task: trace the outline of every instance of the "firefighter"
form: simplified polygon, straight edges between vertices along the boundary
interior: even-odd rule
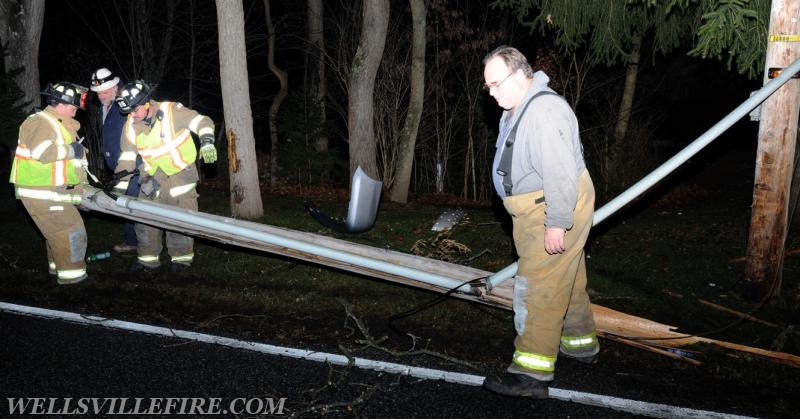
[[[595,193],[593,184],[584,160],[577,117],[567,102],[548,87],[549,77],[542,71],[534,72],[526,57],[516,48],[501,45],[483,59],[485,88],[503,110],[493,167],[493,184],[513,222],[513,239],[519,258],[513,298],[514,322],[516,331],[515,348],[509,367],[500,374],[487,377],[482,385],[490,391],[509,396],[522,396],[542,399],[549,397],[549,386],[555,375],[557,357],[561,356],[589,364],[594,363],[600,350],[587,285],[584,248],[592,225]]]
[[[189,210],[198,210],[196,186],[199,178],[196,162],[198,152],[191,133],[197,134],[200,141],[200,157],[208,164],[217,160],[213,120],[176,102],[152,100],[153,88],[144,80],[135,80],[121,87],[116,100],[122,112],[129,114],[122,131],[121,152],[115,172],[139,170],[140,198]],[[162,230],[138,222],[135,226],[138,243],[138,259],[131,271],[152,270],[160,267],[160,254],[162,250]],[[179,271],[190,267],[193,261],[193,238],[175,232],[166,231],[166,245],[173,271]],[[128,178],[124,177],[115,187],[121,194],[127,189]],[[136,168],[137,155],[142,158],[142,163]]]
[[[87,277],[85,257],[87,245],[87,233],[81,216],[77,208],[81,201],[82,184],[86,183],[86,152],[77,134],[81,124],[74,118],[78,108],[85,109],[86,88],[69,82],[61,82],[48,85],[42,93],[48,106],[43,110],[28,116],[20,126],[18,144],[12,165],[10,181],[15,185],[15,193],[45,239],[50,274],[56,275],[58,284],[64,285],[82,283]]]

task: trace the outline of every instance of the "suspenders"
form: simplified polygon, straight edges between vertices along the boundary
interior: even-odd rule
[[[542,91],[538,92],[527,102],[521,110],[520,115],[506,138],[505,144],[497,170],[497,174],[503,177],[503,186],[507,197],[512,195],[511,165],[512,163],[513,149],[517,128],[528,107],[537,97],[548,94],[559,96],[551,91]]]

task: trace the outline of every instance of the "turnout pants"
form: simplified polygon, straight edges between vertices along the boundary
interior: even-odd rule
[[[545,203],[534,203],[543,196],[543,190],[504,198],[504,205],[513,219],[513,236],[519,259],[513,302],[516,332],[514,360],[508,370],[529,374],[543,381],[552,380],[559,350],[573,356],[588,356],[596,354],[599,350],[589,296],[586,291],[587,283],[584,248],[592,223],[595,194],[594,187],[588,172],[584,171],[579,178],[578,198],[575,210],[573,227],[565,233],[565,253],[550,255],[544,250],[544,233]]]
[[[159,184],[159,190],[152,202],[175,206],[189,210],[198,211],[198,195],[195,189],[196,182],[185,183],[185,177],[179,175],[167,176],[160,171],[156,173],[155,178]],[[163,248],[162,239],[164,232],[160,229],[141,223],[136,223],[135,228],[138,245],[138,262],[150,268],[160,267],[159,256]],[[188,236],[171,231],[166,231],[166,247],[172,263],[178,263],[186,265],[191,265],[193,261],[193,238]],[[139,199],[150,200],[140,191]],[[195,166],[191,165],[186,171]]]
[[[21,202],[37,227],[44,237],[45,241],[50,272],[57,275],[59,283],[68,283],[86,278],[86,264],[85,260],[87,244],[87,233],[81,216],[75,205],[68,203],[58,203],[45,200],[21,197]]]

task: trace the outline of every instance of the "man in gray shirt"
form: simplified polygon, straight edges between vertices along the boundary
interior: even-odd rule
[[[595,362],[599,347],[590,301],[586,289],[586,274],[584,248],[592,223],[594,207],[594,188],[584,162],[577,118],[567,102],[548,87],[549,78],[541,71],[534,73],[525,56],[515,48],[502,45],[484,57],[484,79],[489,93],[505,111],[501,117],[497,148],[492,171],[494,185],[513,221],[513,238],[519,258],[513,301],[515,327],[517,334],[512,362],[502,375],[486,377],[484,387],[500,394],[538,398],[548,398],[549,381],[553,381],[557,356],[561,354],[585,363]]]

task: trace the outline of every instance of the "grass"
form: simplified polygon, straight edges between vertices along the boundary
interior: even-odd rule
[[[43,241],[8,187],[0,195],[0,216],[5,221],[0,232],[0,301],[59,309],[247,339],[334,351],[349,351],[372,358],[395,357],[365,349],[367,339],[347,310],[360,320],[372,338],[381,339],[381,346],[396,351],[425,348],[475,365],[447,364],[447,368],[477,370],[505,366],[514,345],[511,312],[455,299],[444,300],[423,311],[406,314],[440,296],[433,293],[299,261],[201,239],[195,241],[195,262],[192,269],[172,275],[167,268],[152,274],[128,274],[136,255],[118,254],[89,264],[90,272],[100,276],[96,283],[79,287],[61,287],[47,273]],[[784,260],[782,297],[760,303],[742,298],[744,261],[748,232],[752,183],[702,182],[683,179],[650,192],[647,197],[595,227],[586,248],[590,293],[594,303],[715,339],[800,355],[800,335],[796,330],[800,300],[800,256],[791,253]],[[344,218],[347,206],[345,195],[304,193],[293,195],[264,194],[265,215],[257,222],[329,236],[400,252],[418,252],[495,273],[515,260],[509,220],[500,206],[473,205],[443,196],[418,197],[406,206],[382,202],[374,229],[355,235],[342,235],[319,225],[302,207],[306,199],[328,215]],[[725,400],[732,405],[767,404],[777,417],[797,412],[797,370],[747,354],[703,345],[686,349],[701,351],[702,366],[694,366],[603,339],[602,363],[592,368],[592,380],[580,380],[587,372],[559,362],[559,376],[599,386],[595,391],[607,393],[605,386],[634,388],[650,395],[673,394],[680,399]],[[90,254],[107,251],[122,238],[121,220],[101,214],[85,213]],[[201,184],[200,209],[225,216],[228,212],[227,190]],[[455,205],[463,207],[467,217],[447,234],[429,231],[440,213]],[[754,316],[760,321],[745,320],[704,302]],[[787,249],[800,248],[800,235],[790,231]],[[425,356],[402,361],[426,366]]]
[[[391,318],[437,298],[436,294],[285,258],[201,239],[196,241],[194,266],[189,271],[173,274],[166,269],[154,274],[133,275],[126,271],[135,261],[135,254],[114,254],[109,259],[90,263],[89,270],[101,277],[97,283],[82,290],[59,287],[46,274],[43,242],[19,204],[6,194],[1,216],[8,220],[0,250],[5,268],[0,275],[0,299],[67,310],[79,305],[88,313],[269,340],[288,340],[320,345],[334,337],[350,347],[358,336],[343,307],[349,303],[375,336],[388,335],[387,345],[397,348],[410,348],[409,332],[431,348],[476,359],[495,360],[507,356],[513,336],[510,312],[457,300],[447,300],[428,309],[389,323]],[[590,292],[596,304],[678,327],[682,331],[697,333],[718,332],[709,337],[769,349],[784,328],[797,323],[800,257],[786,257],[782,298],[759,304],[741,298],[743,263],[734,261],[745,253],[748,219],[746,195],[732,197],[689,184],[675,188],[649,202],[640,203],[594,229],[587,248]],[[346,202],[281,195],[264,196],[265,216],[257,222],[320,234],[400,252],[411,252],[415,247],[424,254],[494,272],[515,261],[508,220],[501,210],[486,206],[462,206],[468,216],[448,233],[437,233],[429,230],[439,215],[450,205],[426,203],[422,198],[407,205],[383,203],[374,229],[359,235],[343,235],[322,227],[302,207],[307,199],[328,215],[344,217]],[[102,214],[87,213],[85,217],[89,240],[89,254],[107,251],[121,238],[121,221]],[[227,190],[201,188],[200,208],[207,212],[225,215],[228,211]],[[743,320],[699,302],[704,300],[763,319],[778,326],[774,327]],[[800,354],[800,337],[791,333],[778,350]],[[475,354],[476,345],[488,350]]]

